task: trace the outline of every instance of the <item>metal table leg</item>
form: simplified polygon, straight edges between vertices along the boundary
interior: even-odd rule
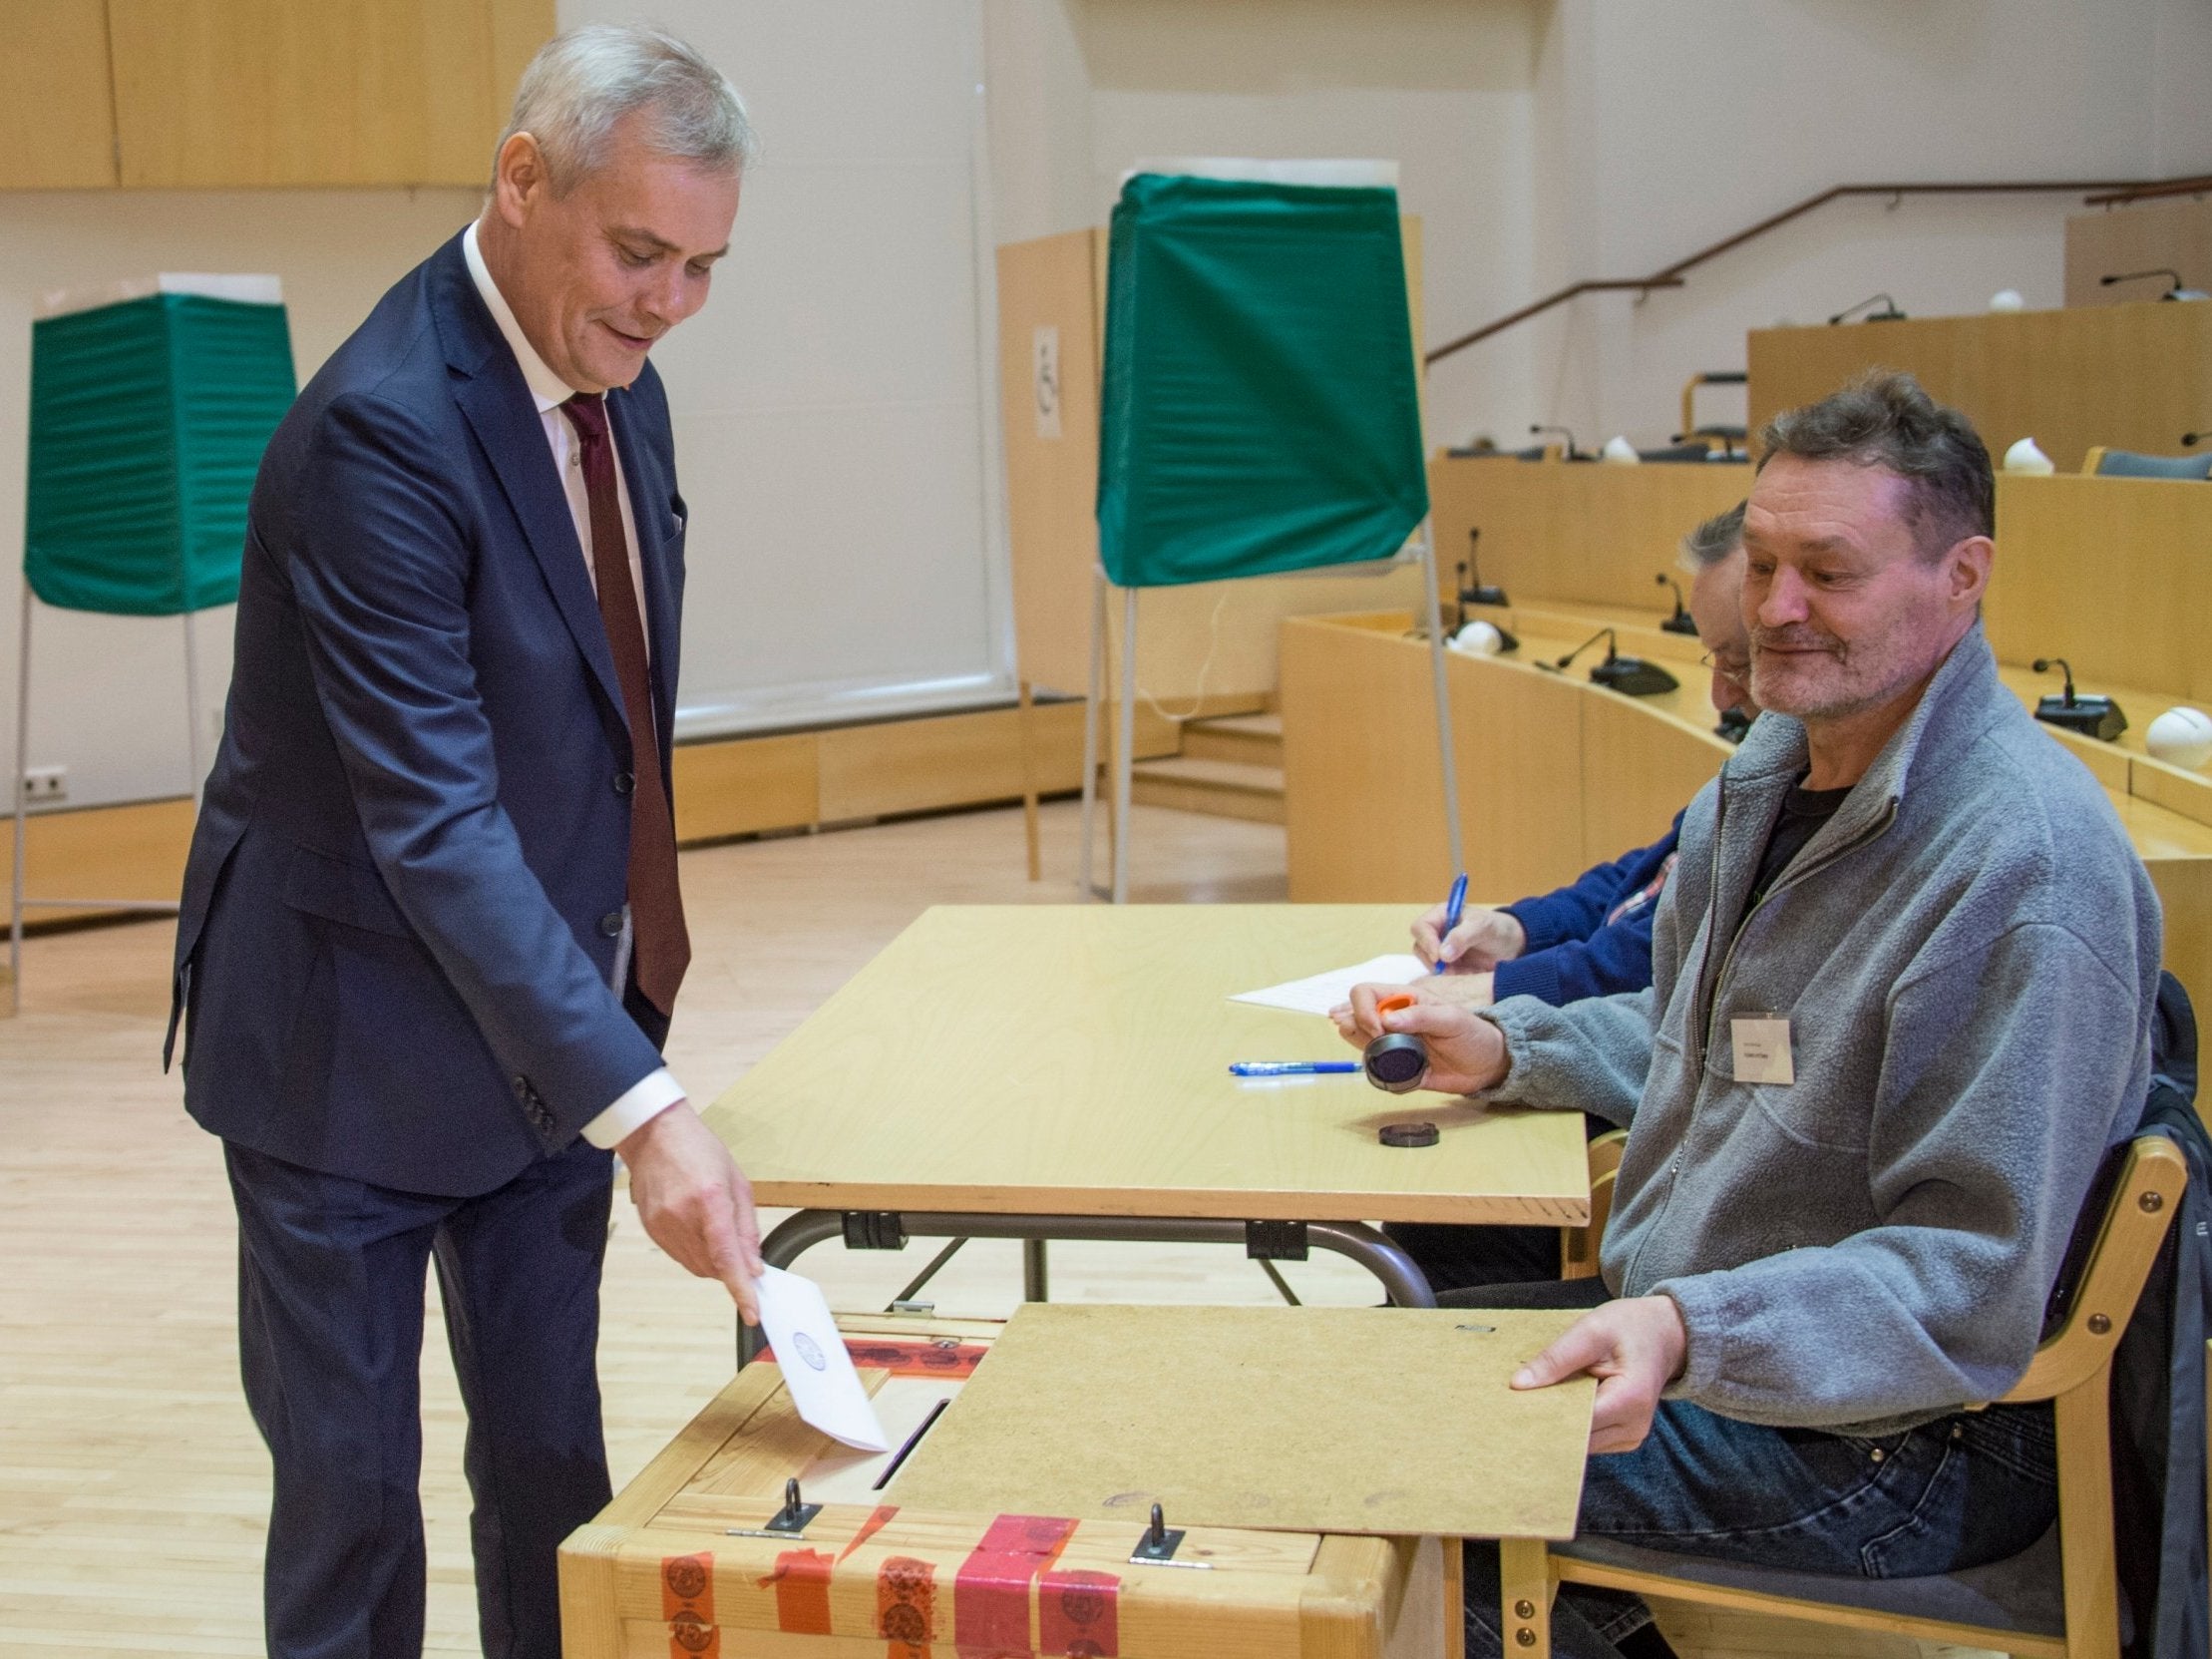
[[[1055,1239],[1139,1242],[1250,1244],[1253,1224],[1241,1219],[945,1212],[899,1212],[896,1217],[899,1232],[908,1236],[1001,1238],[1040,1241]],[[1376,1228],[1355,1222],[1301,1223],[1305,1242],[1343,1256],[1366,1268],[1380,1283],[1389,1302],[1399,1306],[1435,1308],[1436,1298],[1424,1275],[1404,1251]],[[812,1246],[848,1234],[845,1211],[800,1210],[775,1227],[762,1244],[766,1264],[787,1269]],[[747,1363],[763,1346],[757,1329],[739,1326],[738,1363]],[[1025,1291],[1033,1285],[1039,1301],[1044,1287],[1041,1259],[1031,1280],[1025,1251]]]

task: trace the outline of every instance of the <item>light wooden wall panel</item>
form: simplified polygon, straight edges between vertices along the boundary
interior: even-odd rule
[[[1003,708],[875,724],[680,745],[674,750],[676,837],[685,845],[768,830],[802,828],[842,820],[1017,798],[1024,786],[1018,709]],[[33,815],[27,826],[30,896],[174,901],[178,897],[195,813],[189,798]],[[1080,785],[1082,704],[1056,702],[1033,709],[1031,734],[1035,787],[1041,792],[1066,792]],[[11,880],[12,832],[9,819],[0,815],[0,890]],[[82,913],[41,910],[26,913],[33,926],[77,919]]]
[[[106,0],[11,0],[0,19],[6,42],[0,49],[0,189],[83,189],[115,186],[117,175]]]
[[[2177,271],[2185,286],[2212,290],[2212,202],[2200,199],[2154,202],[2069,215],[2064,228],[2064,302],[2068,307],[2139,302],[2155,298],[2166,288],[2166,278],[2150,278],[2104,287],[2100,277],[2166,266]]]
[[[1290,898],[1296,902],[1392,901],[1433,903],[1452,881],[1444,831],[1444,805],[1424,656],[1397,637],[1405,619],[1397,617],[1385,632],[1338,623],[1336,619],[1293,620],[1283,624],[1281,686]]]
[[[1104,232],[1088,229],[997,248],[1001,399],[1008,492],[1018,672],[1032,682],[1079,693],[1088,683],[1090,608],[1086,589],[1097,555],[1095,511],[1101,323],[1099,289]],[[1035,355],[1039,329],[1057,337],[1057,433],[1039,416]]]
[[[1470,894],[1508,898],[1548,890],[1582,870],[1583,774],[1580,742],[1582,689],[1567,677],[1540,672],[1520,660],[1452,654],[1447,661],[1460,796],[1460,812]],[[1417,695],[1430,684],[1425,645],[1407,640],[1416,667]],[[1445,889],[1431,885],[1432,900],[1443,898]],[[1432,742],[1428,765],[1436,767]]]
[[[1447,596],[1456,591],[1455,563],[1468,559],[1470,529],[1480,528],[1479,567],[1483,581],[1502,587],[1513,602],[1560,601],[1603,606],[1621,611],[1671,611],[1671,602],[1655,582],[1660,571],[1679,578],[1676,560],[1679,541],[1695,524],[1743,500],[1751,484],[1751,468],[1743,463],[1614,465],[1522,462],[1511,459],[1456,459],[1438,454],[1428,468],[1441,583]]]
[[[1620,858],[1626,851],[1656,842],[1667,829],[1672,818],[1715,774],[1733,748],[1710,731],[1711,720],[1698,724],[1611,693],[1594,691],[1584,699],[1581,712],[1581,869]],[[1702,696],[1703,676],[1683,675],[1685,688]]]
[[[677,745],[673,751],[675,834],[680,844],[815,823],[818,819],[818,739],[815,733],[799,733],[741,740]]]
[[[122,184],[142,187],[480,184],[488,177],[492,146],[504,121],[524,41],[552,34],[552,5],[542,0],[364,0],[306,6],[289,0],[109,0]]]
[[[2039,655],[2064,655],[2081,681],[2162,688],[2172,701],[2212,700],[2212,656],[2205,651],[2205,631],[2212,619],[2212,489],[2201,482],[2064,476],[2000,478],[1998,498],[1998,553],[1986,613],[1990,634],[2001,660],[2026,661]],[[2144,725],[2160,708],[2128,709],[2131,718]],[[2212,381],[2204,394],[2212,405]]]
[[[1019,710],[1001,709],[919,720],[829,729],[820,733],[819,816],[823,823],[1013,798],[1023,793]],[[1030,713],[1035,788],[1041,791],[1063,791],[1080,786],[1081,703],[1065,702],[1036,706]]]
[[[1967,414],[1996,458],[2023,436],[2032,436],[2062,472],[2078,472],[2087,448],[2097,444],[2152,453],[2178,453],[2180,434],[2212,423],[2212,304],[2139,303],[1836,326],[1752,330],[1748,337],[1750,421],[1753,433],[1776,412],[1820,399],[1872,366],[1912,371],[1932,395]]]
[[[194,813],[190,799],[175,799],[31,815],[26,825],[26,876],[28,897],[121,899],[173,903],[179,898]],[[13,883],[12,818],[0,814],[0,885]],[[26,922],[37,924],[76,919],[89,913],[39,909],[26,911]],[[5,897],[0,895],[0,927],[5,923]]]

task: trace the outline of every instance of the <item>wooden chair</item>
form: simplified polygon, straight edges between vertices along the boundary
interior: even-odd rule
[[[2093,446],[2086,451],[2082,471],[2086,475],[2187,480],[2204,480],[2212,477],[2212,452],[2191,456],[2159,456]]]
[[[2109,1383],[2111,1361],[2187,1180],[2180,1149],[2162,1136],[2143,1135],[2125,1147],[2061,1320],[2004,1403],[2051,1402],[2055,1410],[2059,1522],[2028,1551],[2007,1561],[1938,1577],[1872,1580],[1759,1568],[1590,1538],[1549,1547],[1549,1585],[1572,1582],[2047,1659],[2117,1659],[2120,1645],[2110,1465]]]
[[[1600,1269],[1599,1258],[1605,1227],[1610,1215],[1616,1179],[1627,1137],[1626,1131],[1615,1129],[1591,1139],[1588,1149],[1591,1196],[1591,1221],[1583,1228],[1561,1228],[1561,1279],[1572,1280],[1597,1276]]]

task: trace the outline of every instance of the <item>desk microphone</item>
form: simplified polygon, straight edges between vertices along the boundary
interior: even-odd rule
[[[1459,599],[1461,606],[1474,605],[1506,608],[1510,603],[1504,591],[1498,586],[1480,584],[1478,559],[1480,527],[1471,527],[1469,531],[1470,544],[1468,562],[1457,567],[1463,579]],[[1466,580],[1471,573],[1473,580],[1472,586]]]
[[[1585,650],[1602,637],[1608,642],[1606,659],[1592,669],[1589,677],[1593,683],[1633,696],[1655,695],[1678,689],[1678,681],[1666,670],[1643,658],[1618,654],[1615,628],[1606,626],[1552,664],[1556,670],[1565,670]]]
[[[1855,314],[1878,302],[1883,306],[1881,310],[1869,312],[1862,320],[1869,322],[1897,320],[1908,320],[1906,313],[1897,307],[1893,297],[1886,292],[1875,294],[1830,316],[1828,320],[1829,325],[1841,324]]]
[[[2086,736],[2107,742],[2115,740],[2127,727],[2126,717],[2114,700],[2104,695],[2077,696],[2069,663],[2063,657],[2037,658],[2030,664],[2034,672],[2043,673],[2055,666],[2063,672],[2063,695],[2044,695],[2039,699],[2034,716],[2037,720]]]
[[[1532,423],[1529,430],[1532,435],[1556,433],[1565,437],[1565,449],[1563,459],[1567,461],[1590,461],[1595,458],[1579,449],[1571,429],[1564,426]]]
[[[2154,267],[2134,272],[2105,274],[2099,278],[2100,286],[2110,286],[2116,283],[2163,275],[2170,279],[2170,286],[2159,298],[2169,301],[2203,300],[2208,297],[2204,290],[2187,287],[2178,271],[2171,267]]]
[[[2201,441],[2212,436],[2212,428],[2182,433],[2180,437],[2180,442],[2183,447],[2194,447]]]
[[[1673,593],[1674,610],[1672,616],[1665,620],[1659,624],[1661,629],[1679,634],[1694,635],[1696,631],[1695,622],[1686,611],[1681,591],[1673,578],[1669,574],[1661,573],[1657,576],[1658,584],[1671,589]]]

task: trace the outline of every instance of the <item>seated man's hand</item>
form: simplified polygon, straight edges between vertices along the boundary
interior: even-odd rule
[[[1441,961],[1450,973],[1486,972],[1500,962],[1516,959],[1526,948],[1526,933],[1520,922],[1505,911],[1476,907],[1464,910],[1459,924],[1446,935],[1442,931],[1447,918],[1447,907],[1441,903],[1418,917],[1412,926],[1412,939],[1422,960],[1432,966]]]
[[[1686,1356],[1686,1333],[1678,1307],[1671,1298],[1662,1295],[1611,1301],[1582,1316],[1556,1342],[1518,1371],[1511,1382],[1515,1389],[1543,1388],[1585,1372],[1599,1379],[1589,1449],[1592,1454],[1635,1451],[1647,1440],[1662,1390],[1682,1371]]]
[[[1489,1007],[1496,1001],[1493,972],[1485,971],[1479,972],[1450,972],[1432,977],[1423,988],[1432,1000],[1448,1003],[1472,1011]]]
[[[1340,1034],[1348,1043],[1361,1047],[1386,1032],[1420,1036],[1427,1045],[1430,1063],[1421,1087],[1448,1093],[1470,1093],[1495,1086],[1505,1078],[1510,1064],[1502,1032],[1490,1022],[1444,998],[1431,980],[1404,986],[1364,984],[1353,988],[1351,1002],[1331,1012]],[[1415,996],[1413,1006],[1382,1013],[1377,1011],[1378,1000],[1408,994]]]
[[[724,1145],[687,1102],[678,1101],[631,1132],[615,1147],[630,1173],[630,1194],[646,1232],[665,1253],[697,1277],[719,1279],[728,1290],[746,1324],[759,1323],[755,1283],[762,1271],[759,1232],[749,1183]]]

